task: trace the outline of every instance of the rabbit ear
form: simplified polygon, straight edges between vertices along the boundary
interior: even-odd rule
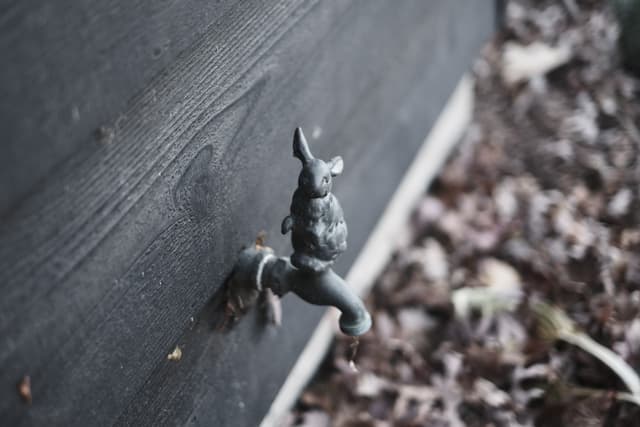
[[[300,127],[297,127],[294,133],[293,148],[293,155],[301,160],[303,164],[304,164],[315,158],[312,155],[305,137]]]
[[[343,171],[344,165],[343,159],[339,156],[335,157],[329,161],[329,165],[331,173],[332,176],[336,176],[340,175]]]

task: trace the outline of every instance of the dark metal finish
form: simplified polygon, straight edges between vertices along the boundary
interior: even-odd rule
[[[276,258],[271,249],[257,244],[242,251],[232,274],[228,296],[230,302],[237,311],[244,311],[255,302],[260,291],[269,288],[277,295],[281,296],[291,291],[307,302],[316,305],[333,305],[341,311],[340,328],[347,335],[358,336],[367,332],[371,326],[371,318],[361,300],[353,294],[344,280],[329,268],[337,257],[346,250],[347,229],[342,209],[336,197],[331,193],[333,177],[337,176],[343,171],[343,159],[338,156],[327,162],[313,156],[301,128],[297,128],[294,133],[293,154],[303,162],[298,184],[293,196],[290,215],[283,220],[281,230],[284,235],[291,230],[294,252],[290,259],[285,257]]]
[[[298,181],[298,186],[293,195],[291,206],[291,214],[283,220],[281,230],[284,235],[292,230],[292,243],[294,251],[290,262],[297,268],[314,272],[322,272],[331,266],[336,258],[347,249],[347,229],[342,209],[336,197],[330,192],[332,187],[332,178],[342,173],[343,167],[343,161],[341,157],[335,157],[329,162],[314,158],[310,150],[301,128],[297,128],[294,134],[293,155],[301,160],[302,166]]]

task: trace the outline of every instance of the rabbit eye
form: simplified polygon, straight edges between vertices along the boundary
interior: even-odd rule
[[[328,177],[324,177],[323,179],[323,183],[326,184],[327,184],[329,180],[328,181]]]

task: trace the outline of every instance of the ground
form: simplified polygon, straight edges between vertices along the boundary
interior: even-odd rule
[[[412,220],[415,238],[411,246],[399,250],[375,285],[367,302],[374,319],[374,330],[363,337],[354,357],[351,338],[339,336],[323,365],[290,416],[289,424],[301,426],[625,426],[638,425],[640,394],[640,274],[640,130],[640,82],[621,68],[617,46],[618,28],[606,1],[518,1],[507,2],[504,26],[474,64],[476,100],[474,118],[466,136],[418,206]]]

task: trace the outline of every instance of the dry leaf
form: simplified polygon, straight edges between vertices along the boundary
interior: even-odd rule
[[[571,50],[568,45],[551,46],[540,42],[535,42],[525,46],[514,42],[508,42],[504,47],[502,69],[501,73],[504,80],[508,85],[511,85],[537,77],[543,76],[550,71],[568,62],[571,56]]]

